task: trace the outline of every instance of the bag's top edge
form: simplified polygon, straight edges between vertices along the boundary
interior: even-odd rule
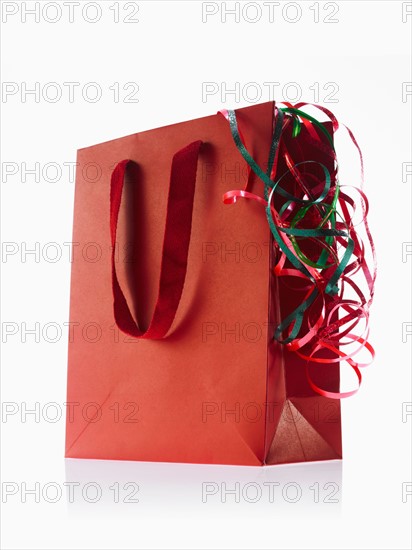
[[[106,144],[118,141],[120,139],[130,138],[131,137],[169,128],[173,126],[177,126],[189,123],[195,120],[199,121],[214,117],[220,114],[217,112],[213,114],[186,120],[166,125],[135,132],[131,134],[116,137],[105,141],[82,147],[77,150],[78,152],[82,151]],[[262,105],[275,102],[270,101],[246,106],[235,109],[237,111],[244,111],[250,109],[252,109],[258,105]]]

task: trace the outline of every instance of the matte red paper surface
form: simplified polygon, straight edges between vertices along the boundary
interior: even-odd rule
[[[273,340],[273,333],[282,313],[298,303],[295,293],[272,274],[272,241],[263,206],[249,200],[229,206],[222,203],[222,194],[245,186],[247,174],[245,163],[236,149],[227,121],[219,114],[148,131],[83,149],[78,152],[73,235],[74,244],[71,286],[69,360],[67,401],[72,404],[72,413],[67,416],[66,457],[81,458],[256,465],[341,458],[340,401],[325,398],[312,391],[306,379],[304,362]],[[202,141],[198,163],[186,278],[177,314],[165,339],[136,339],[118,330],[114,319],[111,264],[110,193],[111,174],[116,164],[127,158],[137,163],[128,171],[120,206],[115,261],[117,275],[133,316],[143,332],[149,327],[158,295],[170,175],[174,154],[196,140]],[[266,166],[272,134],[273,101],[237,110],[237,118],[248,148],[260,166]],[[336,391],[339,387],[339,366],[331,364],[314,373],[318,382]],[[308,153],[308,159],[330,164],[320,151],[310,149],[305,128],[301,129],[299,147]],[[252,191],[263,195],[263,183],[252,175]],[[286,171],[280,160],[278,172]]]

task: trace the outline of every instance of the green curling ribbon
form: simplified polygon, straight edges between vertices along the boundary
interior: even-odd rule
[[[266,215],[271,232],[279,248],[285,255],[292,265],[316,285],[315,279],[306,266],[320,270],[327,269],[336,264],[336,268],[327,283],[324,292],[332,296],[339,292],[338,282],[344,271],[354,250],[354,241],[350,238],[349,231],[340,230],[336,228],[337,206],[340,186],[336,183],[334,195],[330,204],[324,201],[331,189],[331,173],[321,162],[309,160],[293,164],[293,169],[303,165],[316,164],[320,166],[324,174],[325,186],[317,199],[302,199],[287,192],[279,183],[293,170],[288,170],[275,181],[270,180],[270,176],[280,141],[283,125],[284,113],[289,113],[293,118],[292,138],[298,136],[301,130],[301,124],[299,117],[308,119],[325,135],[333,151],[335,150],[332,137],[323,125],[313,117],[298,109],[292,108],[283,108],[278,110],[278,114],[272,137],[266,174],[259,166],[247,150],[241,139],[234,110],[227,111],[229,123],[233,139],[239,151],[252,170],[264,182],[264,195],[267,202]],[[282,321],[275,331],[274,337],[280,342],[286,344],[292,341],[297,337],[302,326],[304,315],[319,295],[319,289],[315,285],[309,296],[290,314]],[[289,227],[276,226],[270,210],[274,192],[286,199],[279,212],[280,217],[292,203],[301,205],[292,220]],[[298,241],[303,238],[309,238],[325,243],[317,261],[310,260],[301,250]],[[296,227],[298,223],[302,221],[312,207],[317,209],[321,217],[321,221],[315,229],[301,229]],[[336,237],[344,237],[347,241],[346,251],[340,261],[332,247]],[[289,236],[293,251],[286,245],[281,236],[280,232]],[[283,332],[293,324],[287,338],[282,339]],[[331,228],[323,228],[327,222]]]
[[[278,117],[277,117],[273,135],[270,149],[269,156],[268,166],[266,174],[270,180],[270,175],[272,170],[276,155],[277,150],[279,145],[282,131],[284,116],[283,111],[280,111]],[[268,200],[269,186],[265,184],[264,191],[265,200]]]
[[[294,116],[293,119],[293,125],[292,136],[293,138],[297,137],[300,133],[301,129],[301,124],[299,118],[296,116]]]
[[[314,287],[313,291],[306,300],[280,323],[276,329],[274,334],[274,338],[282,344],[287,344],[294,340],[298,335],[301,328],[306,310],[312,305],[319,294],[318,290]],[[288,337],[284,339],[282,337],[283,331],[287,329],[292,323],[294,323],[291,331]]]
[[[326,129],[323,124],[321,124],[318,120],[304,112],[298,109],[294,108],[281,108],[280,110],[287,113],[291,113],[292,115],[296,115],[306,119],[310,121],[324,133],[327,138],[332,149],[335,151],[334,145],[332,137]],[[299,130],[298,134],[301,131]]]

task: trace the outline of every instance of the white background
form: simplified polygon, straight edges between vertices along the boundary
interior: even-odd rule
[[[319,2],[319,23],[314,22],[314,2],[286,3],[274,7],[274,21],[270,21],[269,8],[260,3],[261,17],[256,22],[256,2],[240,13],[239,22],[233,14],[223,18],[224,5],[212,2],[207,9],[218,12],[202,21],[202,1],[117,3],[100,1],[101,17],[96,23],[93,5],[84,17],[78,6],[70,23],[68,8],[59,3],[63,15],[56,23],[56,3],[42,1],[39,20],[22,12],[33,7],[34,2],[3,2],[2,45],[2,80],[17,93],[2,96],[2,238],[16,253],[3,256],[3,343],[2,401],[15,404],[14,414],[2,417],[3,547],[9,549],[255,548],[304,549],[410,549],[411,486],[410,453],[411,415],[403,415],[411,402],[410,336],[402,339],[402,323],[411,322],[409,282],[412,256],[402,258],[402,242],[410,242],[411,176],[402,178],[402,163],[410,162],[412,95],[402,97],[402,82],[410,82],[411,15],[402,21],[403,2],[338,2],[337,23],[323,22],[333,8]],[[64,460],[64,408],[66,385],[67,332],[62,325],[68,320],[70,265],[67,244],[71,241],[74,185],[66,163],[74,163],[78,148],[158,126],[215,113],[220,108],[241,107],[252,103],[241,92],[253,92],[252,81],[263,94],[259,101],[293,99],[289,82],[296,82],[304,100],[314,101],[313,84],[319,83],[321,104],[325,98],[323,86],[331,82],[338,84],[337,103],[324,103],[356,134],[365,155],[366,188],[371,204],[370,224],[378,245],[379,273],[371,325],[377,359],[365,374],[360,393],[343,403],[344,461],[325,463],[256,468]],[[102,490],[102,500],[90,504],[79,491],[69,503],[63,482],[98,483]],[[63,497],[54,503],[30,495],[22,502],[23,483],[32,488],[36,482],[63,488]],[[22,333],[26,322],[28,328],[52,322],[62,327],[62,337],[54,343]],[[110,486],[132,482],[139,486],[138,503],[115,502]],[[52,423],[47,414],[20,416],[23,407],[34,408],[35,404],[59,403],[63,418]],[[273,503],[265,491],[255,504],[243,489],[248,482],[265,489],[264,482],[279,482]],[[37,161],[41,170],[50,162],[61,165],[62,175],[53,183],[54,172],[25,176],[23,162],[31,169]],[[357,160],[343,133],[341,152],[356,185]],[[102,89],[102,98],[93,104],[82,96],[82,87],[92,81]],[[56,263],[43,258],[44,246],[51,242],[59,243],[63,255]],[[48,82],[59,83],[62,99],[52,103],[41,95]],[[130,81],[138,84],[137,103],[125,103],[122,86]],[[324,503],[326,482],[338,484],[337,502]],[[222,483],[240,488],[240,503],[231,495],[222,503]],[[203,482],[218,483],[219,492],[202,503]],[[302,490],[302,498],[293,504],[293,490],[281,496],[287,482]],[[20,95],[26,81],[28,89],[40,82],[40,97]],[[240,97],[221,94],[225,82],[232,89],[239,81]],[[63,82],[80,82],[72,103]],[[203,82],[215,83],[216,95],[202,96]],[[23,247],[32,248],[39,242],[39,256],[22,254]],[[19,488],[15,495],[4,495],[4,482]],[[137,23],[123,22],[138,4]],[[4,327],[16,322],[17,334],[4,336]],[[120,101],[114,101],[112,85],[120,83]],[[279,82],[273,99],[265,82]],[[315,502],[313,484],[320,485],[320,502]],[[119,23],[114,21],[116,3],[119,10]]]

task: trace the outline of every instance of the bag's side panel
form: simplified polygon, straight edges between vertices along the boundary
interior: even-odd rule
[[[228,125],[221,114],[129,136],[79,151],[76,186],[73,241],[76,245],[72,265],[68,386],[68,402],[73,403],[73,414],[67,417],[66,457],[244,464],[261,464],[264,459],[269,263],[269,232],[262,206],[249,201],[240,201],[234,206],[223,205],[223,192],[245,186],[244,164],[233,142]],[[136,316],[144,329],[149,322],[157,295],[171,159],[177,150],[198,139],[204,140],[198,170],[187,278],[178,312],[169,337],[159,341],[134,340],[121,333],[114,324],[110,264],[109,191],[111,170],[118,161],[129,158],[138,164],[137,170],[130,174],[122,200],[117,249],[117,272]],[[273,103],[268,103],[239,110],[238,116],[246,140],[258,163],[264,166],[269,152]],[[99,166],[102,175],[94,181],[89,175],[93,166]]]
[[[281,418],[268,453],[267,464],[334,459],[342,458],[340,401],[323,397],[312,390],[309,385],[306,374],[306,361],[284,348],[283,348],[287,399],[284,405]],[[327,153],[328,147],[316,146],[303,125],[299,137],[291,138],[291,125],[284,136],[285,144],[294,161],[315,160],[325,165],[329,171],[333,171],[333,159]],[[340,375],[339,364],[334,363],[319,365],[310,365],[311,375],[318,385],[333,391],[339,391]],[[278,282],[280,298],[280,312],[283,318],[301,304],[303,292],[294,292],[291,281],[280,278]],[[288,170],[284,159],[280,158],[278,172],[279,176]],[[332,124],[326,123],[327,129],[332,136]],[[287,189],[287,180],[284,180],[284,185]],[[291,186],[288,191],[294,192]],[[325,351],[324,357],[329,357]],[[288,184],[292,185],[292,178]]]

